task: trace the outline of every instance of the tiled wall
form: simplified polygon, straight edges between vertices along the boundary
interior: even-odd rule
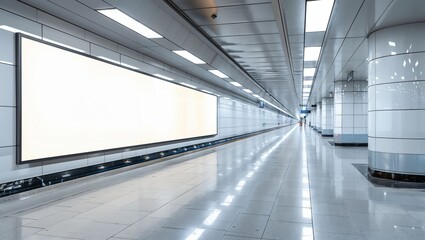
[[[367,125],[368,111],[367,113],[368,103],[368,95],[367,90],[368,82],[364,80],[354,80],[350,81],[335,81],[334,106],[334,139],[335,143],[348,144],[360,144],[367,143],[367,134],[368,132]]]
[[[19,15],[10,12],[6,7],[0,5],[0,25],[7,25],[35,35],[43,39],[47,39],[81,49],[92,55],[103,56],[118,62],[136,66],[148,73],[158,73],[162,74],[171,73],[178,78],[179,83],[183,81],[221,95],[218,106],[219,120],[219,134],[214,138],[183,142],[136,150],[129,149],[112,152],[106,152],[65,159],[63,161],[41,162],[19,165],[15,164],[16,134],[15,136],[16,126],[15,112],[16,108],[15,95],[15,35],[11,32],[0,29],[0,40],[1,44],[0,53],[0,183],[62,171],[116,160],[203,142],[207,141],[266,129],[278,126],[293,124],[294,120],[278,115],[275,111],[259,108],[256,104],[245,102],[229,95],[224,98],[221,90],[171,66],[167,65],[147,56],[141,54],[102,37],[70,24],[25,5],[14,10],[19,10]]]
[[[334,103],[333,98],[328,97],[326,98],[322,98],[322,115],[321,113],[322,119],[322,135],[327,136],[332,136],[333,134],[333,128],[334,122],[333,124],[334,113],[333,109],[334,107]]]

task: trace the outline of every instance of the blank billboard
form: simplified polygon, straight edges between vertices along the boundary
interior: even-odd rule
[[[217,97],[179,85],[93,58],[87,55],[67,50],[30,38],[18,36],[18,92],[17,128],[18,163],[65,156],[164,142],[210,136],[217,134]]]

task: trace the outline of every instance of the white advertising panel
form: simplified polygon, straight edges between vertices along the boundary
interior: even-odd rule
[[[24,37],[20,37],[18,73],[18,163],[24,163],[30,161],[135,146],[209,136],[217,134],[217,97],[119,66],[96,59],[92,57]]]

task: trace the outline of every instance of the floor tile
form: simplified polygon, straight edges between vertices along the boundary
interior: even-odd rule
[[[260,238],[262,235],[268,220],[268,216],[255,215],[247,214],[240,214],[236,219],[231,225],[228,230],[229,233],[233,235],[239,236],[250,237]]]
[[[270,220],[273,221],[285,221],[290,222],[307,223],[311,223],[312,221],[311,210],[312,209],[308,208],[288,207],[274,206],[270,216]]]
[[[38,232],[38,234],[43,235],[72,238],[88,239],[89,240],[106,239],[113,236],[128,226],[126,225],[96,222],[91,220],[81,219],[73,218],[75,219],[70,219],[51,226],[42,231]]]
[[[299,223],[287,222],[273,221],[269,221],[263,235],[263,239],[285,239],[291,240],[300,239],[313,240],[313,229],[311,224]]]

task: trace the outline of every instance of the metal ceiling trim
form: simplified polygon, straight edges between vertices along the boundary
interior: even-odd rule
[[[298,96],[295,85],[294,73],[293,68],[294,70],[291,52],[291,49],[289,45],[289,35],[288,37],[286,22],[283,10],[281,7],[281,1],[279,0],[275,0],[271,2],[273,5],[277,5],[278,15],[280,21],[277,21],[278,27],[281,37],[283,37],[284,41],[285,41],[284,46],[286,50],[289,64],[290,68],[289,68],[291,73],[293,86],[296,99],[298,103],[299,106]]]

